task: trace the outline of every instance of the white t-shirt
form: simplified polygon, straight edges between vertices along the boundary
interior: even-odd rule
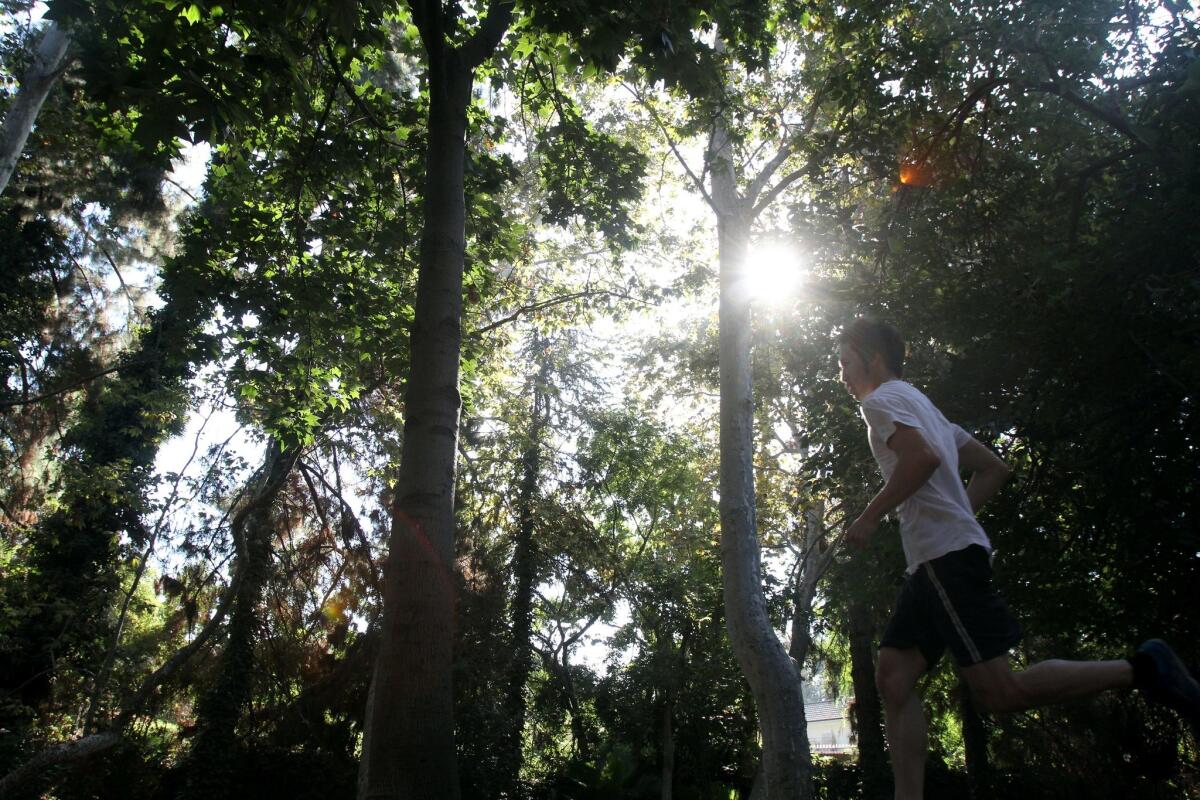
[[[975,517],[958,470],[958,449],[971,438],[960,426],[950,423],[923,393],[904,381],[890,379],[861,400],[861,413],[867,424],[870,447],[885,479],[889,479],[898,461],[898,456],[887,444],[899,423],[918,429],[929,445],[941,459],[941,464],[927,482],[914,494],[898,506],[902,544],[909,574],[914,572],[921,563],[977,543],[991,551],[990,542]]]

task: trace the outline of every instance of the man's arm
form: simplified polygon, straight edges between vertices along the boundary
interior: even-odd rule
[[[866,545],[884,515],[914,494],[927,482],[941,464],[940,458],[917,428],[897,423],[896,430],[887,442],[887,446],[897,454],[898,460],[894,470],[884,486],[847,530],[846,537],[850,544],[861,547]]]
[[[970,439],[958,449],[960,467],[971,472],[966,492],[973,511],[977,511],[995,494],[1011,475],[1011,468],[990,449],[974,438]]]

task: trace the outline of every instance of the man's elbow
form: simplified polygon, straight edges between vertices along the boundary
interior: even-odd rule
[[[921,469],[931,475],[942,465],[942,459],[936,452],[929,448],[923,448],[919,454],[919,465]]]

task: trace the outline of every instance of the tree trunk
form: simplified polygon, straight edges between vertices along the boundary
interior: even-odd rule
[[[663,709],[662,732],[662,757],[663,761],[661,775],[661,800],[672,800],[673,794],[673,781],[675,762],[675,743],[672,726],[672,719],[674,707],[673,697],[668,696]]]
[[[454,733],[452,674],[456,579],[453,573],[455,460],[461,400],[458,384],[460,352],[466,209],[464,188],[467,118],[475,69],[494,52],[513,18],[512,0],[492,0],[475,33],[459,48],[448,46],[443,25],[448,19],[439,0],[410,4],[428,57],[428,145],[417,295],[410,339],[410,366],[405,397],[404,435],[393,506],[389,553],[384,572],[380,650],[372,678],[365,718],[358,790],[359,800],[457,800],[460,796]]]
[[[23,74],[18,92],[6,113],[0,131],[0,195],[4,192],[16,167],[37,116],[47,96],[60,74],[70,42],[70,35],[51,20],[46,27],[31,64]]]
[[[41,793],[47,780],[47,772],[55,767],[75,764],[111,749],[124,740],[121,731],[109,731],[54,745],[43,750],[19,768],[0,779],[0,800],[12,797],[27,797]]]
[[[960,706],[969,795],[972,800],[987,800],[991,795],[990,764],[987,748],[987,732],[983,719],[974,706],[967,688],[965,684],[960,686]]]
[[[883,730],[881,701],[876,687],[874,654],[875,628],[870,608],[866,603],[856,599],[851,601],[848,610],[852,684],[854,693],[854,709],[859,769],[865,797],[882,797],[888,793],[889,775]]]
[[[236,750],[236,725],[252,696],[254,669],[254,646],[260,624],[259,611],[263,591],[270,573],[273,540],[276,528],[272,512],[273,502],[297,460],[298,450],[283,452],[278,441],[271,439],[258,477],[259,485],[250,502],[253,510],[233,532],[236,557],[233,579],[237,584],[232,601],[226,646],[222,652],[216,680],[197,708],[198,731],[187,760],[184,798],[191,800],[223,800],[238,793],[230,781]]]
[[[770,800],[793,800],[811,797],[810,765],[799,677],[768,616],[762,586],[760,549],[756,530],[753,464],[753,394],[751,364],[751,310],[743,275],[748,250],[751,221],[737,192],[730,138],[722,122],[717,121],[710,158],[713,198],[718,216],[720,275],[720,503],[723,586],[728,631],[734,653],[752,690],[763,738],[763,769]]]
[[[427,171],[417,296],[411,339],[411,360],[406,393],[404,437],[393,508],[389,555],[384,572],[384,603],[380,650],[373,676],[364,734],[359,790],[361,800],[404,799],[456,800],[460,795],[454,737],[452,670],[455,613],[454,536],[455,455],[460,405],[458,381],[465,240],[464,162],[466,125],[472,74],[455,52],[444,47],[430,55]]]
[[[536,333],[533,340],[534,360],[539,366],[531,391],[531,415],[527,442],[521,458],[522,475],[517,498],[517,525],[512,565],[515,586],[511,609],[512,651],[508,679],[506,703],[508,728],[503,746],[505,750],[503,786],[498,787],[500,797],[518,797],[519,774],[522,761],[523,737],[527,707],[525,693],[533,655],[532,642],[532,606],[533,590],[536,583],[533,542],[537,489],[541,466],[541,440],[548,418],[548,399],[545,389],[550,373],[550,363],[545,341]]]

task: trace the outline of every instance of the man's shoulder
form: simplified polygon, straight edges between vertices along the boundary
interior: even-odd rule
[[[864,413],[877,412],[887,413],[892,412],[906,412],[919,419],[929,421],[946,419],[928,396],[908,382],[896,379],[882,384],[863,401]]]
[[[898,402],[929,402],[928,398],[919,390],[905,381],[897,379],[885,382],[876,388],[868,397],[864,398],[863,404],[876,403],[883,405]]]

